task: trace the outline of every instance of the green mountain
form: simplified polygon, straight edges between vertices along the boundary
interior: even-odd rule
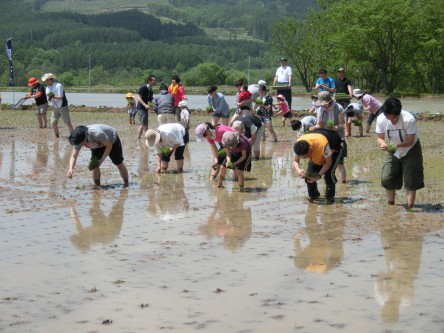
[[[224,71],[224,75],[218,77],[216,84],[230,84],[242,75],[263,76],[276,66],[276,60],[269,54],[272,25],[278,20],[292,16],[302,17],[308,8],[313,5],[313,1],[304,0],[298,1],[273,0],[265,1],[240,0],[236,1],[167,0],[163,1],[143,0],[124,1],[117,0],[3,0],[0,15],[0,36],[4,41],[12,36],[16,85],[25,85],[29,76],[38,76],[47,71],[61,74],[66,85],[88,85],[91,79],[93,85],[139,84],[148,73],[153,73],[162,79],[177,74],[188,78],[193,85],[192,78],[200,75],[198,66],[207,63],[215,64]],[[9,75],[8,61],[5,56],[0,62],[0,85],[6,85]]]

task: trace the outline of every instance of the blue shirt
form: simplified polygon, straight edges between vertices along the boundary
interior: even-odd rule
[[[336,87],[333,78],[328,77],[326,80],[321,79],[323,78],[318,78],[315,84],[322,84],[328,86],[330,88],[334,89]],[[327,91],[322,87],[321,88],[320,86],[319,91]]]

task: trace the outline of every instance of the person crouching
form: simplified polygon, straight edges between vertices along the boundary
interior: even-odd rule
[[[251,144],[247,137],[244,136],[234,132],[224,132],[222,139],[222,143],[226,150],[226,158],[222,164],[219,178],[218,187],[222,189],[227,168],[233,169],[237,175],[238,178],[240,191],[244,192],[244,178],[243,171],[251,172],[252,152]]]
[[[150,129],[145,132],[145,142],[147,146],[151,148],[154,147],[156,155],[156,164],[157,162],[156,172],[159,173],[167,171],[171,156],[173,153],[176,161],[176,168],[177,172],[183,172],[184,160],[184,153],[185,147],[189,140],[188,132],[183,125],[176,123],[168,123],[160,126],[156,129]]]

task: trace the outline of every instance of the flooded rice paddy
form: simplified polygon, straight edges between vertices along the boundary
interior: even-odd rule
[[[137,126],[127,125],[126,113],[72,113],[73,124],[106,123],[117,128],[124,148],[125,162],[130,173],[130,187],[123,188],[118,171],[108,159],[102,167],[102,189],[94,188],[88,169],[89,151],[82,148],[72,180],[65,177],[71,151],[66,127],[62,127],[62,138],[56,139],[50,129],[37,129],[34,113],[2,111],[0,117],[0,244],[2,280],[0,287],[0,332],[231,332],[443,332],[444,224],[444,140],[441,121],[419,122],[420,137],[424,152],[426,188],[418,192],[417,203],[412,212],[404,209],[405,193],[400,190],[395,207],[386,207],[384,192],[378,182],[384,154],[377,149],[375,135],[348,138],[349,157],[346,161],[348,182],[337,186],[337,202],[331,205],[308,203],[304,181],[297,178],[292,166],[294,133],[275,119],[279,143],[264,142],[261,160],[253,162],[253,171],[247,175],[244,193],[229,175],[224,189],[219,189],[209,181],[210,160],[208,143],[190,142],[186,152],[185,174],[156,174],[153,152],[137,139]],[[194,116],[193,125],[208,119],[203,116]]]

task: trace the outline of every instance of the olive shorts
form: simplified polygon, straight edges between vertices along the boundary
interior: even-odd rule
[[[67,124],[71,123],[70,117],[69,110],[68,106],[63,106],[59,108],[53,108],[51,119],[51,124],[53,125],[57,125],[60,118],[62,118],[65,124]]]
[[[48,108],[48,103],[44,103],[44,104],[37,105],[36,108],[35,114],[38,115],[42,115],[47,114]]]
[[[405,156],[400,159],[391,154],[387,153],[387,155],[382,169],[381,180],[381,185],[388,190],[397,190],[401,189],[404,181],[404,188],[407,190],[417,190],[423,188],[424,186],[423,159],[421,146],[419,140],[418,140]]]

